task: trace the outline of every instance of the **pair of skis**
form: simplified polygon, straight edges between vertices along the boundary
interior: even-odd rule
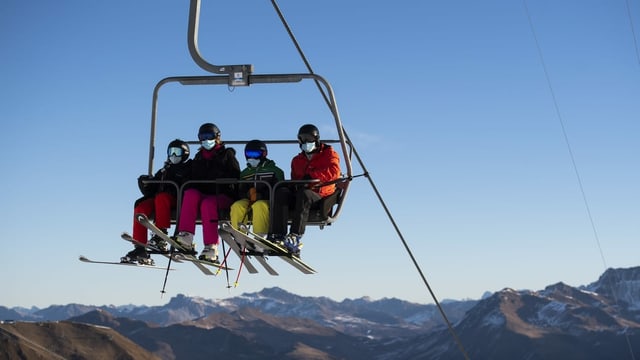
[[[161,230],[143,214],[136,214],[136,220],[148,229],[171,245],[173,249],[169,251],[163,251],[148,244],[141,243],[132,238],[129,234],[123,233],[121,237],[125,240],[130,242],[136,246],[144,246],[150,254],[160,254],[176,262],[180,262],[187,261],[193,263],[204,275],[216,275],[222,270],[234,270],[220,264],[198,259],[195,255],[195,251],[189,251],[183,247],[172,238],[166,234]],[[155,269],[167,270],[167,268],[152,265],[138,264],[138,263],[98,261],[92,260],[84,256],[80,256],[79,260],[85,262],[92,263],[118,265],[132,266]],[[209,266],[216,268],[214,273]]]
[[[80,255],[78,260],[88,263],[100,264],[115,265],[127,266],[132,267],[139,267],[153,269],[166,270],[166,268],[154,265],[146,264],[142,264],[135,262],[125,262],[103,261],[99,261],[90,259],[84,255]],[[144,247],[149,255],[159,254],[164,256],[168,258],[171,256],[169,251],[163,251],[159,249],[148,244],[141,243],[136,240],[128,233],[125,232],[121,234],[121,238],[126,241],[129,242],[135,246]],[[179,263],[183,261],[176,256],[173,256],[172,260]],[[171,268],[170,270],[176,270]]]
[[[240,224],[240,230],[233,228],[230,223],[225,221],[220,223],[219,233],[221,237],[241,259],[242,262],[250,273],[258,273],[257,269],[250,263],[249,258],[252,257],[261,264],[270,275],[278,275],[277,271],[266,262],[268,257],[278,257],[300,271],[305,274],[313,274],[317,271],[300,259],[300,257],[292,254],[282,245],[271,241],[251,232],[244,224]]]

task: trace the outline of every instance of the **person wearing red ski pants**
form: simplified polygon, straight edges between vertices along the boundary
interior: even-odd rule
[[[143,198],[135,204],[133,226],[133,238],[137,241],[146,244],[147,242],[147,228],[145,227],[136,220],[135,215],[141,213],[146,215],[147,217],[152,218],[152,214],[155,214],[154,221],[157,227],[165,230],[169,228],[171,224],[171,210],[176,207],[176,197],[173,195],[166,192],[159,192],[153,197]]]

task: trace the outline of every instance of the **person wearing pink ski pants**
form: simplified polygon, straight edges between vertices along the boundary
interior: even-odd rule
[[[205,194],[196,189],[187,189],[184,193],[182,201],[178,230],[180,232],[188,232],[195,235],[196,222],[199,213],[202,221],[203,241],[204,245],[216,245],[219,243],[218,230],[218,217],[219,209],[229,209],[233,201],[230,197],[224,194]]]

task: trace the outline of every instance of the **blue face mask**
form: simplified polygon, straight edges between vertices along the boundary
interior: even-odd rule
[[[202,139],[201,144],[206,150],[210,150],[216,145],[216,141],[214,140],[203,140]]]
[[[316,147],[315,142],[306,142],[308,143],[304,143],[300,144],[300,148],[306,153],[310,153],[315,150]]]
[[[247,160],[247,164],[251,167],[255,168],[259,165],[261,160],[259,159],[254,158],[250,158],[248,159]]]

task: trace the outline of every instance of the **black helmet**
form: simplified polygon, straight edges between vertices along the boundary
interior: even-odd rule
[[[317,145],[319,142],[319,131],[317,127],[311,124],[306,124],[299,128],[298,135],[298,139],[299,143],[309,142],[314,141]]]
[[[199,141],[206,140],[212,140],[218,138],[220,135],[220,131],[218,127],[214,124],[212,123],[206,123],[202,125],[201,125],[198,132],[198,137]]]
[[[175,139],[168,144],[167,151],[167,156],[171,156],[173,152],[174,154],[180,156],[181,156],[181,162],[185,162],[189,158],[190,154],[190,150],[189,146],[186,142],[179,139]]]
[[[251,140],[246,144],[244,149],[246,158],[257,158],[262,159],[266,158],[268,152],[266,144],[262,141],[258,140]]]

